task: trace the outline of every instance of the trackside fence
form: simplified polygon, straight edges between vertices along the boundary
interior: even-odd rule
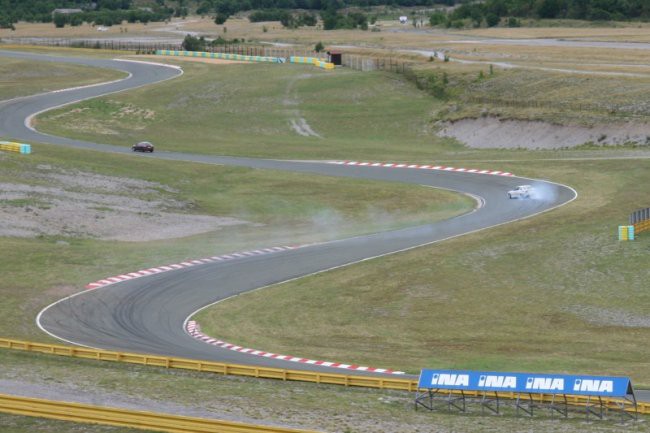
[[[650,207],[648,208],[640,209],[630,214],[629,219],[629,224],[634,227],[634,233],[638,233],[650,230]]]
[[[97,406],[83,404],[13,396],[0,394],[0,412],[85,423],[100,424],[176,433],[316,433],[312,431],[269,426],[254,425],[242,423],[165,414]]]
[[[228,375],[232,375],[288,381],[297,381],[356,387],[413,392],[418,391],[418,380],[414,378],[398,378],[375,376],[358,376],[330,373],[272,368],[221,363],[180,358],[176,358],[154,355],[138,354],[92,349],[81,347],[47,344],[10,339],[0,338],[0,348],[95,360],[119,362],[159,367],[181,369]],[[566,395],[567,404],[585,407],[592,403],[588,397],[576,395]],[[603,398],[603,408],[608,409],[619,410],[624,400],[615,398]],[[531,396],[531,401],[550,402],[556,399],[554,395],[541,393]],[[638,402],[637,409],[638,414],[650,414],[650,402]],[[519,394],[512,392],[498,392],[499,398],[516,400]],[[463,391],[464,395],[480,398],[482,393],[473,391]]]

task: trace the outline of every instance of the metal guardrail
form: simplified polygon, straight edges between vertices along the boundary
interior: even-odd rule
[[[166,357],[157,355],[139,354],[92,349],[83,347],[56,345],[0,338],[0,348],[10,349],[87,359],[119,362],[151,366],[189,370],[227,375],[234,375],[261,378],[329,384],[347,386],[408,391],[416,391],[418,381],[404,378],[354,376],[341,374],[295,370],[222,363],[181,358]]]
[[[272,368],[221,363],[180,358],[99,350],[73,346],[55,345],[17,340],[0,338],[0,348],[18,350],[87,359],[120,362],[150,366],[181,369],[228,375],[233,375],[289,381],[296,381],[400,391],[416,392],[418,388],[418,379],[402,378],[358,376],[330,373]],[[585,406],[591,403],[587,396],[567,395],[567,403],[576,406]],[[620,409],[622,400],[614,398],[603,398],[604,408]],[[650,414],[650,402],[638,402],[637,409],[638,414]],[[539,394],[531,397],[533,401],[546,402],[553,401],[553,394]],[[498,393],[499,398],[508,399],[516,399],[518,394],[511,392]],[[465,396],[481,397],[482,393],[464,391]]]
[[[316,433],[312,431],[269,426],[265,426],[218,420],[190,417],[175,415],[89,405],[83,404],[22,397],[0,394],[0,412],[30,416],[86,423],[100,424],[176,433]]]

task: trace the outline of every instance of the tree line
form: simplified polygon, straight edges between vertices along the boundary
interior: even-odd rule
[[[135,8],[132,0],[66,0],[0,0],[0,28],[13,28],[15,23],[20,21],[31,22],[42,22],[46,23],[53,22],[58,28],[67,24],[74,25],[79,25],[85,22],[108,26],[119,24],[123,21],[136,22],[163,21],[170,18],[176,11],[174,8],[165,6],[164,0],[158,0],[149,7],[145,8]],[[80,13],[64,14],[53,14],[54,9],[81,9]]]
[[[448,27],[459,27],[464,25],[464,20],[469,20],[476,28],[484,24],[491,27],[500,23],[502,18],[506,18],[505,24],[514,27],[519,26],[519,18],[564,19],[573,19],[595,21],[603,21],[646,20],[650,19],[650,0],[487,0],[480,2],[463,3],[448,14],[439,12],[431,15],[430,20],[431,25],[440,25],[444,24]]]
[[[356,28],[367,29],[369,20],[363,9],[375,6],[387,5],[399,7],[432,7],[436,5],[458,5],[451,13],[435,12],[430,17],[430,24],[460,27],[469,21],[475,26],[494,26],[504,21],[511,26],[519,26],[519,18],[561,18],[591,20],[650,20],[650,0],[174,0],[150,0],[146,8],[135,8],[132,0],[0,0],[0,27],[12,27],[17,21],[40,22],[55,22],[56,26],[75,25],[86,22],[104,25],[118,24],[125,20],[131,22],[163,21],[173,16],[185,16],[192,12],[202,15],[214,15],[216,24],[222,24],[231,16],[240,12],[249,12],[250,21],[280,21],[285,27],[294,27],[315,25],[318,14],[322,20],[324,29]],[[81,8],[82,13],[57,17],[52,12],[56,8]],[[345,10],[351,7],[356,11]]]

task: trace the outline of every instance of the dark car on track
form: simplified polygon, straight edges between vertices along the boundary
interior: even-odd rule
[[[154,152],[154,147],[152,143],[145,141],[132,145],[132,149],[135,153],[137,151],[144,152]]]

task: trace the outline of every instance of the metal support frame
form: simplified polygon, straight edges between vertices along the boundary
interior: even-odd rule
[[[467,413],[467,402],[480,402],[482,414],[488,411],[496,415],[501,413],[502,400],[497,393],[488,391],[475,395],[468,395],[462,390],[456,391],[441,389],[428,389],[424,391],[417,390],[415,401],[415,411],[420,406],[430,411],[446,408],[450,412],[455,411]],[[604,401],[601,396],[588,396],[583,408],[587,421],[593,416],[601,420],[605,419],[609,412],[619,412],[621,424],[628,420],[638,420],[638,404],[633,392],[619,401]],[[536,401],[533,393],[517,393],[515,400],[515,405],[516,416],[520,416],[520,411],[530,417],[534,416],[535,409],[548,409],[552,418],[556,413],[568,419],[570,405],[566,394],[553,394],[550,402]]]
[[[556,400],[557,394],[553,394],[551,401],[549,404],[549,406],[552,418],[556,412],[564,416],[564,418],[568,418],[568,403],[567,399],[566,394],[561,394],[562,400],[558,403]]]
[[[607,407],[607,411],[619,412],[620,414],[621,423],[623,423],[629,419],[636,421],[638,420],[638,407],[636,398],[633,392],[630,396],[619,402],[615,402],[615,407]],[[628,408],[633,408],[633,411],[629,411]]]
[[[481,399],[481,409],[482,413],[485,413],[485,408],[495,414],[500,414],[500,400],[497,392],[493,392],[493,396],[491,396],[489,392],[483,392]]]
[[[602,399],[599,395],[598,398],[598,404],[592,404],[592,397],[588,395],[586,406],[585,404],[586,417],[587,421],[591,415],[595,415],[597,418],[602,420],[604,417],[604,407]],[[595,406],[598,410],[593,410]]]
[[[460,395],[456,394],[452,391],[444,390],[447,394],[439,397],[435,397],[434,394],[440,393],[441,390],[435,389],[429,389],[425,392],[417,392],[415,400],[415,409],[417,410],[418,406],[421,406],[431,411],[446,406],[449,412],[455,409],[463,413],[467,411],[467,406],[466,401],[467,397],[464,391],[460,391]]]
[[[528,397],[526,401],[522,402],[522,395],[520,392],[517,396],[515,404],[516,410],[516,416],[519,416],[519,411],[521,410],[528,415],[532,417],[533,415],[534,409],[536,406],[530,393],[524,394]]]

